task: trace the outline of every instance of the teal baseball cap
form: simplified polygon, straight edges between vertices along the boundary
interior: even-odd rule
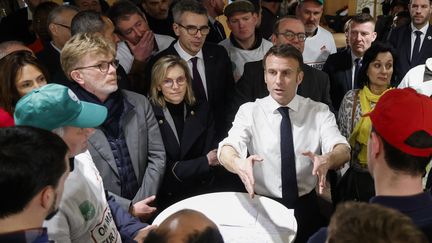
[[[107,109],[103,106],[87,102],[80,101],[73,91],[65,86],[57,84],[48,84],[40,88],[34,90],[23,97],[19,100],[15,108],[14,117],[16,125],[24,125],[31,126],[48,130],[51,130],[65,126],[69,126],[83,128],[91,128],[96,127],[103,123],[107,116]]]
[[[314,1],[320,4],[321,5],[325,4],[324,3],[324,0],[300,0],[300,2]]]

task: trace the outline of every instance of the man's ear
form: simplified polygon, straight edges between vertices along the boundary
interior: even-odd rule
[[[301,85],[300,84],[303,80],[304,76],[304,72],[302,71],[301,70],[297,76],[297,83],[296,81],[297,85]]]
[[[370,147],[371,153],[370,153],[373,158],[377,158],[383,145],[381,140],[375,132],[371,132],[371,135],[369,139],[371,140],[369,145]]]
[[[51,35],[56,35],[57,33],[57,26],[55,24],[51,23],[48,25],[49,32],[50,30]]]
[[[71,70],[70,76],[72,80],[76,82],[80,85],[81,85],[81,86],[85,84],[84,79],[82,73],[78,70],[73,70],[72,72]]]
[[[40,195],[40,206],[46,210],[47,211],[49,211],[51,208],[55,200],[55,193],[56,193],[53,187],[51,186],[47,186],[41,190]]]
[[[173,23],[173,28],[174,32],[176,35],[177,36],[181,35],[180,34],[179,31],[180,33],[179,26],[177,23]]]

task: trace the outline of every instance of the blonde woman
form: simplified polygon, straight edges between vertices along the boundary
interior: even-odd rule
[[[157,197],[159,203],[158,208],[160,210],[182,199],[210,191],[212,187],[213,176],[212,167],[219,165],[216,154],[214,135],[214,121],[206,102],[198,102],[193,93],[190,73],[186,62],[177,56],[168,55],[158,60],[152,68],[152,80],[150,90],[150,99],[152,103],[155,116],[158,122],[165,147],[167,160],[163,183]]]

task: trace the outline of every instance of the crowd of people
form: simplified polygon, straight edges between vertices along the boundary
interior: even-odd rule
[[[154,218],[166,208],[186,198],[210,192],[234,191],[269,197],[293,210],[298,225],[295,242],[363,242],[375,239],[379,242],[432,242],[432,175],[429,171],[432,154],[432,29],[429,22],[432,12],[432,0],[390,0],[389,15],[375,19],[368,13],[355,14],[345,25],[346,48],[337,49],[332,35],[320,22],[325,4],[323,0],[298,0],[293,15],[276,16],[281,6],[280,1],[235,0],[225,6],[222,0],[169,0],[116,1],[110,6],[103,0],[76,0],[64,5],[38,0],[27,0],[27,7],[2,19],[0,25],[0,189],[10,196],[0,204],[0,242],[187,242],[224,242],[214,222],[201,213],[191,210],[182,210],[170,216],[159,226],[151,225]],[[229,35],[217,18],[224,14]]]

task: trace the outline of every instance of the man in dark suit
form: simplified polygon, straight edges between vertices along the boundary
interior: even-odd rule
[[[375,20],[368,14],[359,14],[354,16],[351,20],[348,32],[348,39],[350,48],[334,54],[331,54],[325,63],[323,69],[329,76],[330,80],[330,94],[333,106],[334,107],[336,114],[339,109],[340,104],[346,92],[357,87],[356,73],[357,73],[361,66],[361,60],[365,52],[376,38],[377,35],[375,31]]]
[[[178,37],[178,41],[172,43],[170,47],[153,57],[147,65],[146,78],[147,92],[150,84],[151,76],[151,70],[154,64],[160,57],[168,55],[174,55],[179,56],[187,62],[194,80],[193,85],[194,94],[200,100],[206,100],[209,104],[211,113],[212,111],[215,118],[216,140],[219,141],[226,136],[228,128],[226,117],[228,104],[228,99],[232,93],[234,86],[231,63],[227,53],[223,47],[212,43],[205,43],[205,39],[209,31],[207,11],[201,4],[190,0],[178,2],[173,8],[174,22],[174,31]]]
[[[51,37],[52,41],[46,45],[44,49],[36,54],[38,60],[40,60],[50,73],[50,82],[59,73],[63,74],[60,62],[60,52],[66,42],[70,39],[71,35],[71,24],[73,17],[77,14],[79,10],[77,7],[68,5],[62,5],[52,10],[48,16],[47,20],[48,32]],[[67,85],[69,81],[66,79],[58,81],[59,84]]]
[[[264,70],[262,61],[249,62],[245,64],[243,75],[236,84],[235,89],[235,94],[233,98],[233,102],[230,108],[229,117],[233,119],[240,105],[247,102],[252,102],[256,99],[266,97],[269,93],[264,78]],[[329,79],[327,74],[319,70],[304,64],[302,67],[304,74],[303,80],[297,90],[297,94],[326,104],[331,107],[331,102],[329,93],[330,87]],[[272,35],[272,41],[274,45],[286,44],[290,44],[297,48],[301,53],[304,49],[305,31],[304,24],[298,19],[292,16],[287,16],[278,20],[275,24],[275,31]]]
[[[222,0],[202,0],[202,2],[203,6],[207,9],[208,19],[209,19],[208,24],[210,28],[210,31],[206,38],[206,42],[216,43],[216,44],[226,39],[226,34],[223,25],[215,18],[221,15],[223,15],[224,5],[224,1]]]
[[[227,53],[223,47],[212,43],[205,43],[206,36],[209,32],[207,10],[199,3],[193,0],[181,0],[173,8],[174,23],[173,26],[174,31],[178,37],[178,41],[174,42],[165,50],[159,53],[150,60],[146,68],[146,80],[147,92],[150,85],[152,67],[159,58],[168,55],[174,55],[179,56],[187,62],[193,79],[192,85],[195,97],[202,102],[208,102],[209,109],[215,119],[215,141],[219,142],[226,136],[230,125],[227,116],[227,112],[229,104],[229,99],[232,95],[234,88],[234,81],[231,63]],[[238,177],[227,171],[222,167],[215,167],[215,179],[214,190],[244,191],[244,187]]]
[[[409,70],[414,67],[425,63],[426,59],[432,56],[432,28],[429,23],[429,20],[431,16],[432,9],[430,0],[411,0],[408,6],[411,18],[411,22],[409,25],[393,30],[389,37],[389,41],[399,52],[399,57],[395,67],[398,72],[397,81],[400,82]]]

